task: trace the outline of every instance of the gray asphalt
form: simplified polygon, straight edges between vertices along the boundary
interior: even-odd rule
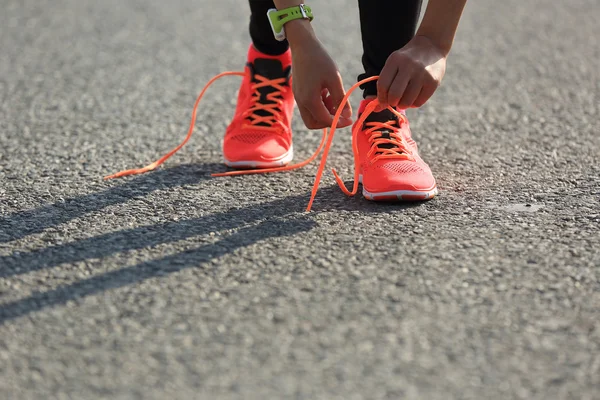
[[[117,170],[145,165],[175,145],[185,135],[192,104],[201,87],[217,72],[241,69],[247,47],[247,6],[236,0],[121,1],[117,0],[2,0],[0,18],[0,399],[600,399],[600,82],[600,6],[596,0],[549,1],[471,1],[464,16],[443,85],[430,103],[409,115],[415,136],[442,189],[438,199],[419,205],[376,204],[343,195],[328,172],[311,213],[304,213],[317,165],[287,174],[213,179],[208,174],[222,170],[220,139],[232,113],[239,77],[230,77],[214,85],[200,111],[192,143],[157,172],[105,183],[100,177]],[[357,8],[352,1],[332,0],[313,5],[318,11],[315,28],[338,63],[348,87],[361,71]],[[349,131],[339,132],[329,162],[350,180],[352,161]],[[321,133],[306,130],[298,117],[294,123],[298,160],[312,153]]]

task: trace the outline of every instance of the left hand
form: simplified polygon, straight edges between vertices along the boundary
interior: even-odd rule
[[[391,54],[386,63],[377,82],[379,104],[378,111],[388,106],[397,107],[403,109],[420,107],[425,104],[439,86],[445,73],[447,55],[425,36],[415,36],[407,45]]]

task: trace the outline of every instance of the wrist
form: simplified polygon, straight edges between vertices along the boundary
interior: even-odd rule
[[[415,35],[414,39],[419,40],[419,39],[424,40],[432,47],[436,49],[444,58],[447,58],[452,46],[452,39],[449,40],[445,38],[438,35],[433,34],[425,32],[419,32]]]
[[[312,43],[318,40],[317,39],[316,35],[311,25],[310,21],[302,19],[298,19],[286,23],[284,27],[287,39],[292,49],[296,47],[301,46],[307,43]]]
[[[267,15],[273,31],[275,38],[280,41],[287,39],[292,48],[307,41],[313,41],[317,39],[310,23],[313,19],[312,9],[308,6],[304,4],[303,0],[273,0],[274,3],[277,8],[272,8],[268,10]]]
[[[417,31],[417,35],[426,37],[446,58],[450,52],[462,13],[467,0],[429,0],[423,19]]]

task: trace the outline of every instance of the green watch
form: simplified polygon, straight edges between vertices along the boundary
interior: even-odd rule
[[[303,4],[281,10],[273,9],[268,10],[267,15],[275,37],[278,41],[282,41],[286,39],[284,27],[285,24],[293,20],[300,19],[306,19],[310,21],[314,18],[310,7]]]

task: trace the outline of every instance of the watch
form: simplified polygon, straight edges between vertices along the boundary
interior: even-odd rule
[[[305,19],[312,21],[314,17],[311,8],[303,4],[281,10],[273,9],[268,10],[267,15],[275,37],[278,41],[282,41],[286,39],[284,25],[289,22],[298,19]]]

